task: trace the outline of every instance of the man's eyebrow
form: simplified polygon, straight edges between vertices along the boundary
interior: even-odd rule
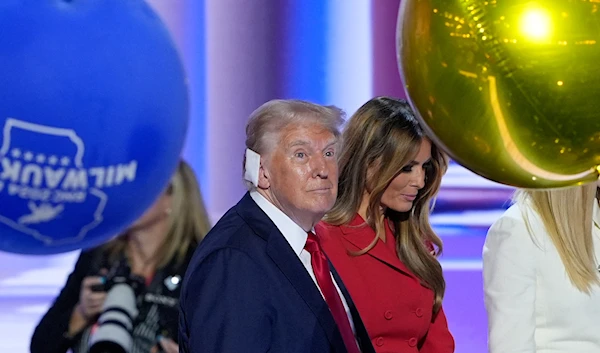
[[[288,144],[287,148],[290,148],[298,146],[303,146],[311,144],[307,141],[303,140],[294,140]]]
[[[299,146],[306,146],[310,145],[310,142],[303,140],[298,139],[291,142],[287,145],[288,149]],[[339,139],[338,138],[334,138],[327,143],[323,149],[328,148],[338,143]]]
[[[327,144],[325,147],[326,148],[330,147],[334,145],[338,144],[339,140],[338,138],[335,138],[333,139],[328,143]]]

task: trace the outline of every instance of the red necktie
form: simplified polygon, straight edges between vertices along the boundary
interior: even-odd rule
[[[312,232],[308,232],[308,236],[305,248],[311,255],[311,262],[316,279],[340,332],[348,353],[360,353],[352,331],[348,317],[338,292],[333,283],[327,259],[324,254],[319,244],[317,237]]]

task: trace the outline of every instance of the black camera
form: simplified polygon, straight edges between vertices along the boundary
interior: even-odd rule
[[[130,353],[132,345],[132,333],[135,321],[139,313],[138,308],[139,301],[141,300],[140,295],[145,287],[145,281],[143,277],[131,274],[131,271],[126,259],[122,259],[105,277],[104,289],[107,293],[103,308],[98,320],[98,327],[94,333],[90,336],[90,353]]]

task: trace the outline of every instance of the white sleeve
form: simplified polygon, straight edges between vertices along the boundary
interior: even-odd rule
[[[515,212],[510,211],[492,225],[488,232],[483,251],[483,273],[485,300],[489,326],[489,353],[535,353],[536,349],[534,337],[535,331],[535,313],[536,279],[534,253],[538,251],[526,226],[522,217],[517,217]]]

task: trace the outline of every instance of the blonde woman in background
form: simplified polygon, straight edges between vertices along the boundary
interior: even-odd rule
[[[540,190],[521,190],[517,192],[514,205],[509,208],[502,217],[493,224],[488,233],[483,252],[483,267],[485,302],[489,320],[489,348],[491,353],[600,353],[600,294],[598,264],[600,257],[600,209],[598,205],[598,184],[589,184],[582,186],[562,189]]]
[[[49,310],[36,328],[31,341],[31,353],[65,353],[70,349],[75,353],[88,353],[91,345],[97,338],[99,317],[105,309],[104,305],[111,288],[106,284],[111,282],[111,273],[127,273],[139,283],[136,308],[139,313],[133,320],[133,328],[130,333],[130,353],[178,353],[177,337],[179,310],[178,304],[181,281],[193,252],[210,227],[195,175],[187,163],[181,161],[169,185],[148,210],[123,233],[104,245],[82,252],[64,287]],[[116,343],[124,343],[117,340],[120,330],[111,330]],[[123,305],[123,299],[119,297],[119,305]]]

